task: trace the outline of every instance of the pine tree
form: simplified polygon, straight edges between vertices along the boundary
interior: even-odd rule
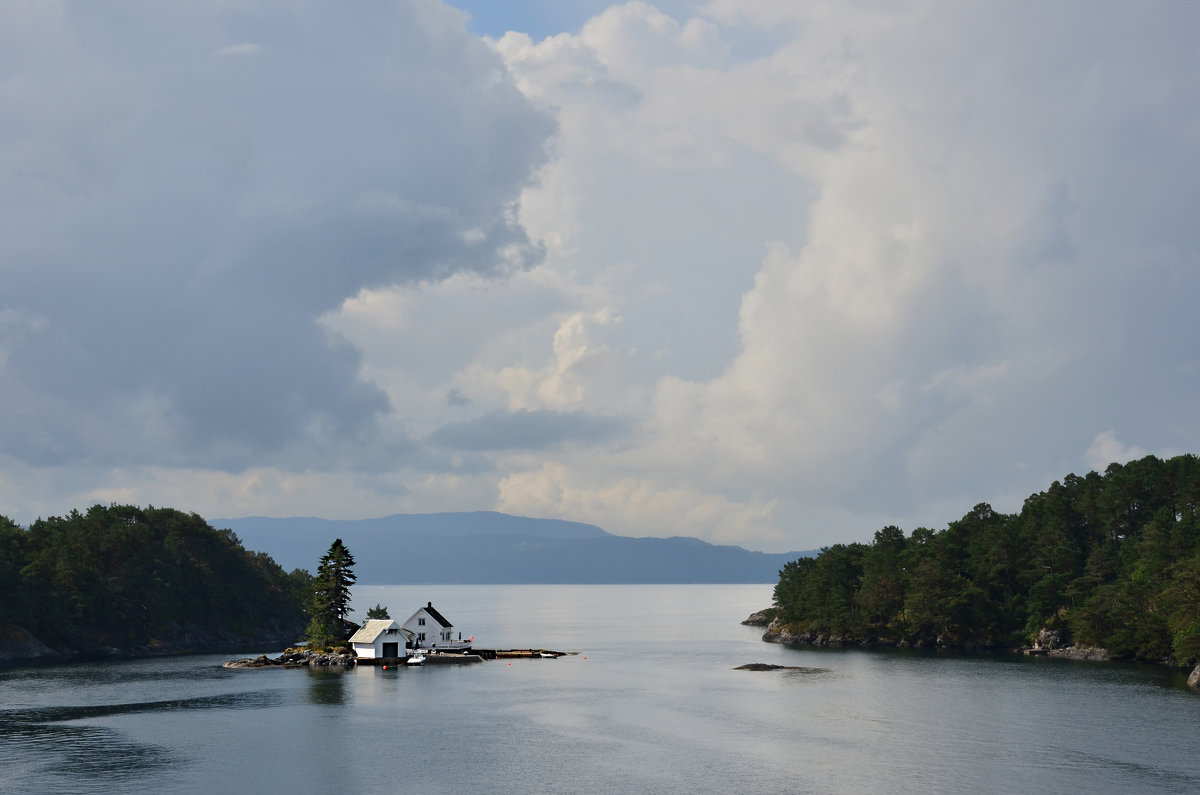
[[[355,560],[340,538],[333,542],[326,554],[320,560],[316,577],[314,581],[310,610],[311,619],[308,629],[308,638],[310,646],[321,647],[329,645],[332,641],[343,639],[345,618],[353,610],[349,607],[350,599],[350,588],[356,580],[353,570]]]

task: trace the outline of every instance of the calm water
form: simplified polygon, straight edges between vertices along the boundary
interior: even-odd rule
[[[844,792],[883,791],[1200,792],[1200,757],[1195,747],[1200,701],[1177,674],[1147,668],[1018,658],[934,656],[895,652],[794,650],[760,642],[760,630],[737,624],[746,614],[769,604],[771,586],[655,586],[359,587],[354,592],[359,613],[381,601],[401,620],[428,600],[481,646],[544,647],[580,652],[574,657],[385,671],[367,666],[339,674],[296,670],[223,670],[221,661],[277,649],[248,649],[238,654],[0,670],[0,792],[229,791],[382,792],[434,787],[531,789],[547,792]],[[802,666],[798,671],[744,672],[730,669],[750,661]]]

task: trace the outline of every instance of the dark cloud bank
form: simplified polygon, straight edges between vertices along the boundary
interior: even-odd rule
[[[358,378],[359,353],[324,330],[316,320],[364,288],[439,278],[458,271],[497,272],[529,265],[541,252],[514,220],[513,203],[544,160],[554,121],[531,107],[513,86],[497,56],[463,29],[461,14],[433,3],[367,2],[350,14],[331,13],[323,4],[124,4],[118,9],[80,2],[63,4],[64,14],[0,10],[0,80],[13,88],[0,95],[0,275],[0,446],[10,456],[38,466],[73,461],[237,468],[252,465],[316,466],[347,456],[347,445],[379,444],[374,421],[390,408],[384,392]]]

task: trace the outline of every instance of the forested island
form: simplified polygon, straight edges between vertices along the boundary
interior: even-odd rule
[[[291,642],[303,636],[309,617],[305,609],[313,590],[313,577],[304,569],[285,572],[268,554],[248,551],[231,530],[215,530],[198,515],[166,508],[96,505],[86,511],[36,521],[26,529],[0,516],[0,660],[41,656],[75,658],[120,654],[135,655],[205,650],[246,642]]]
[[[1071,644],[1104,648],[1112,658],[1161,662],[1183,666],[1200,660],[1200,460],[1194,454],[1162,460],[1152,456],[1080,477],[1072,475],[1027,498],[1018,514],[1003,514],[982,503],[943,530],[917,528],[908,535],[893,525],[877,531],[871,543],[836,544],[785,565],[775,588],[767,639],[824,645],[887,645],[979,649]]]

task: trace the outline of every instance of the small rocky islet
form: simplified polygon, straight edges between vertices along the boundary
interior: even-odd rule
[[[349,652],[338,651],[322,652],[307,649],[287,648],[279,657],[271,658],[264,654],[254,658],[243,658],[229,661],[223,664],[224,668],[236,669],[277,667],[290,668],[315,667],[352,667],[355,663],[355,656]]]

